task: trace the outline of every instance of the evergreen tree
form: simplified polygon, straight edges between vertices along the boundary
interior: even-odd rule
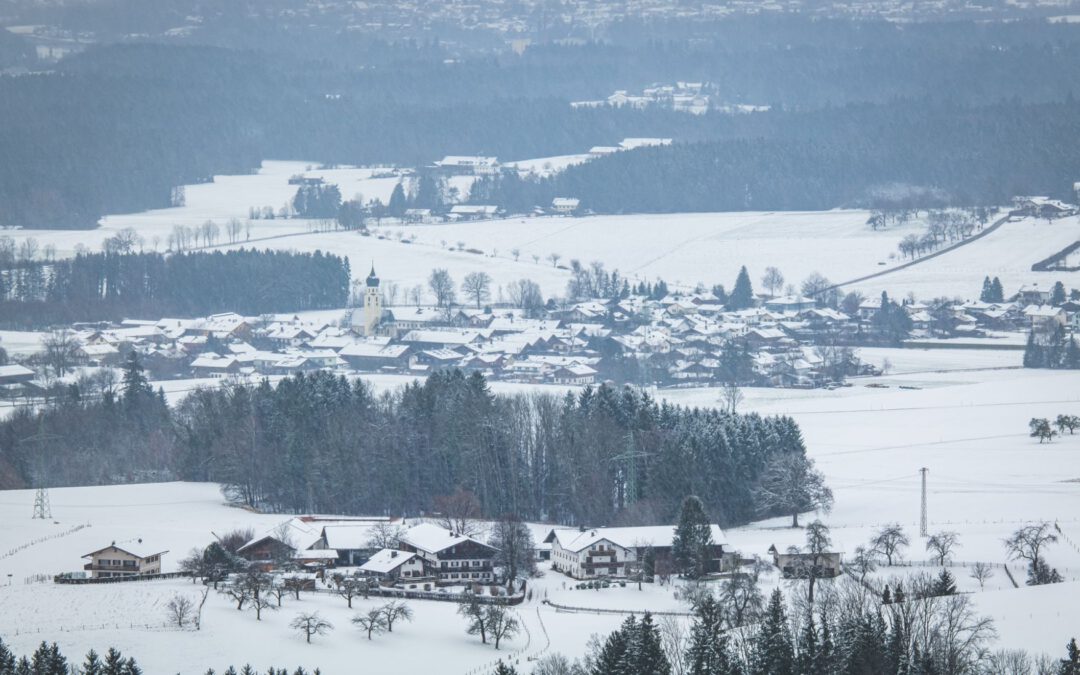
[[[692,579],[699,579],[707,573],[711,549],[713,544],[710,524],[701,501],[698,497],[691,495],[684,499],[673,538],[672,553],[678,573]]]
[[[935,581],[932,590],[933,595],[937,596],[954,595],[957,591],[954,579],[949,571],[943,568]]]
[[[96,652],[92,648],[87,654],[82,669],[82,675],[102,675],[102,664]]]
[[[999,278],[995,276],[992,281],[991,287],[992,289],[990,302],[996,303],[1000,303],[1004,302],[1004,293],[1002,285]]]
[[[507,665],[500,659],[494,671],[493,670],[494,675],[517,675],[517,670],[511,665]]]
[[[398,182],[395,186],[393,190],[387,206],[387,214],[393,217],[399,218],[403,217],[408,206],[406,197],[402,183]]]
[[[704,597],[694,608],[695,617],[690,634],[690,642],[687,652],[687,675],[734,675],[738,670],[736,664],[729,651],[728,640],[723,628],[725,617],[723,608],[710,593]]]
[[[638,625],[637,636],[636,657],[633,664],[633,669],[628,672],[652,675],[669,675],[671,671],[671,666],[664,651],[659,629],[654,622],[650,612],[646,612]]]
[[[1063,283],[1059,280],[1052,287],[1050,299],[1050,304],[1054,306],[1059,306],[1065,303],[1067,299],[1066,291]]]
[[[748,308],[754,306],[754,298],[751,281],[748,274],[746,267],[742,266],[738,275],[733,289],[730,294],[726,305],[728,310],[734,311]]]
[[[14,672],[16,664],[16,659],[13,653],[7,648],[2,639],[0,639],[0,675],[12,675]]]
[[[781,592],[777,588],[772,594],[766,610],[765,617],[753,646],[753,675],[795,675],[795,656]]]
[[[1080,675],[1080,648],[1077,644],[1076,638],[1072,638],[1067,646],[1067,654],[1066,658],[1060,661],[1059,670],[1059,675]]]
[[[988,275],[983,280],[982,289],[980,295],[980,301],[988,303],[994,302],[993,297],[993,290],[992,283]]]

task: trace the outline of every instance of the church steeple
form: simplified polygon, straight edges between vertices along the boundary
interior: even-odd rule
[[[372,262],[371,270],[366,280],[367,287],[378,287],[380,282],[380,281],[376,274],[373,263]]]

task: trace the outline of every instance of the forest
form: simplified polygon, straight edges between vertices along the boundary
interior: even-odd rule
[[[128,44],[95,47],[62,61],[50,72],[0,78],[0,157],[0,226],[92,228],[103,214],[169,206],[174,186],[209,181],[214,174],[250,172],[267,157],[329,163],[424,165],[447,154],[486,154],[509,160],[582,152],[632,136],[671,137],[685,145],[665,151],[630,153],[591,165],[560,179],[559,191],[576,190],[593,210],[673,210],[679,208],[819,208],[859,203],[874,186],[929,186],[945,191],[955,202],[985,200],[1031,191],[1061,196],[1076,176],[1076,108],[1069,95],[1080,86],[1080,28],[1036,22],[919,24],[902,28],[887,22],[834,22],[792,18],[746,18],[713,25],[714,34],[694,40],[617,38],[606,43],[536,45],[522,53],[489,53],[461,58],[439,42],[373,44],[347,49],[351,58],[308,61],[293,54],[194,45]],[[569,102],[607,96],[614,90],[689,79],[711,82],[724,102],[770,105],[771,111],[749,115],[692,115],[659,109],[573,109]],[[656,183],[641,183],[641,171],[662,171]]]
[[[602,213],[765,210],[822,210],[840,207],[867,208],[998,205],[1008,203],[1014,195],[1053,194],[1071,201],[1074,177],[1080,175],[1080,104],[1072,99],[1058,103],[1024,104],[1015,101],[974,108],[947,103],[912,101],[883,106],[855,105],[809,113],[779,113],[741,116],[728,123],[730,138],[621,152],[572,167],[550,178],[522,177],[510,171],[476,185],[470,198],[476,203],[495,203],[512,212],[523,212],[563,195],[580,198],[582,209]]]
[[[569,524],[651,524],[673,522],[684,496],[698,494],[715,523],[736,524],[761,515],[790,514],[759,503],[753,488],[772,458],[804,458],[805,452],[799,428],[791,418],[731,414],[659,404],[637,390],[602,386],[562,397],[545,394],[493,395],[483,376],[450,369],[392,393],[377,395],[366,385],[322,372],[285,378],[277,384],[238,385],[194,391],[173,410],[151,389],[137,361],[128,360],[122,385],[95,392],[77,384],[45,410],[19,409],[0,425],[0,485],[12,487],[43,481],[52,486],[114,483],[167,478],[220,482],[229,500],[266,511],[414,515],[431,510],[437,498],[463,490],[474,492],[484,517],[508,514]]]
[[[77,322],[116,320],[127,318],[193,317],[229,311],[250,315],[341,307],[348,299],[350,276],[348,259],[320,252],[300,253],[241,249],[227,252],[191,252],[166,255],[156,252],[84,253],[70,259],[54,260],[16,259],[0,254],[0,326],[22,329]]]

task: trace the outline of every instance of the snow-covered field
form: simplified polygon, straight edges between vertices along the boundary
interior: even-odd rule
[[[1037,284],[1047,290],[1059,279],[1067,288],[1080,287],[1080,272],[1031,272],[1031,265],[1054,254],[1080,239],[1080,217],[1074,216],[1052,221],[1030,218],[1005,223],[997,230],[974,242],[909,268],[852,286],[868,295],[878,295],[883,289],[898,297],[913,291],[918,298],[928,299],[943,296],[977,300],[984,276],[999,277],[1008,297],[1021,286]]]
[[[894,373],[835,391],[749,389],[743,410],[792,415],[800,424],[809,450],[836,493],[836,507],[822,518],[831,526],[836,546],[850,555],[881,523],[901,522],[914,539],[906,558],[917,562],[929,559],[918,536],[920,466],[929,468],[929,530],[955,530],[961,537],[954,574],[962,590],[976,590],[962,562],[1007,562],[1001,540],[1025,520],[1056,521],[1070,540],[1050,546],[1046,557],[1070,581],[1050,589],[1011,589],[1001,568],[976,600],[981,610],[995,617],[1002,645],[1058,654],[1080,621],[1080,551],[1070,542],[1080,542],[1080,434],[1041,445],[1026,435],[1027,419],[1080,411],[1080,394],[1070,373],[1016,369],[1017,352],[890,350],[865,350],[867,359],[890,358]],[[176,592],[194,592],[187,581],[166,581],[88,588],[23,583],[32,575],[80,568],[82,554],[113,541],[142,537],[165,542],[167,571],[190,547],[206,543],[211,535],[243,525],[269,530],[282,516],[256,514],[225,506],[213,484],[169,484],[52,490],[54,524],[31,520],[32,491],[0,492],[0,584],[10,573],[12,585],[0,587],[0,601],[8,610],[0,621],[0,634],[24,652],[46,636],[73,653],[112,643],[138,656],[155,673],[167,664],[185,674],[251,659],[264,663],[320,665],[325,673],[346,672],[358,660],[379,664],[379,673],[415,672],[436,665],[463,673],[490,663],[497,654],[466,635],[450,604],[415,601],[416,621],[368,643],[348,622],[351,615],[340,598],[308,595],[257,622],[250,612],[237,612],[225,599],[212,594],[207,602],[203,630],[197,633],[145,627],[163,621],[162,604]],[[576,590],[568,579],[551,573],[533,583],[534,600],[517,610],[531,632],[514,640],[506,651],[525,647],[530,655],[551,641],[550,649],[580,655],[591,633],[607,633],[619,622],[619,616],[563,613],[538,604],[541,598],[575,606],[680,611],[683,606],[668,587]],[[799,543],[802,535],[778,519],[727,531],[728,543],[744,553],[765,556],[769,545]],[[334,623],[337,630],[308,647],[286,625],[299,610],[317,609]],[[657,396],[685,405],[714,405],[716,390],[684,389],[658,391]],[[878,570],[880,579],[923,570],[917,567]],[[398,387],[406,378],[376,378],[378,388]],[[530,386],[494,383],[495,391],[525,390]],[[423,634],[425,649],[417,650],[414,638]],[[871,382],[889,385],[885,388],[865,387]]]

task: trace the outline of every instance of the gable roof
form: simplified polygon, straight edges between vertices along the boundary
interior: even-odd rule
[[[416,553],[390,549],[382,549],[376,553],[366,562],[358,567],[362,571],[383,574],[388,573],[408,562],[416,558]]]
[[[402,536],[401,541],[420,550],[430,553],[437,553],[451,547],[464,542],[470,541],[489,549],[496,550],[495,548],[466,535],[459,534],[430,523],[422,523],[408,529]]]
[[[643,546],[658,547],[671,547],[676,527],[672,525],[662,525],[660,526],[625,527],[598,528],[582,531],[553,529],[545,541],[557,541],[562,548],[576,553],[604,540],[609,541],[623,548]],[[714,544],[721,545],[725,543],[724,533],[718,525],[710,525]]]

